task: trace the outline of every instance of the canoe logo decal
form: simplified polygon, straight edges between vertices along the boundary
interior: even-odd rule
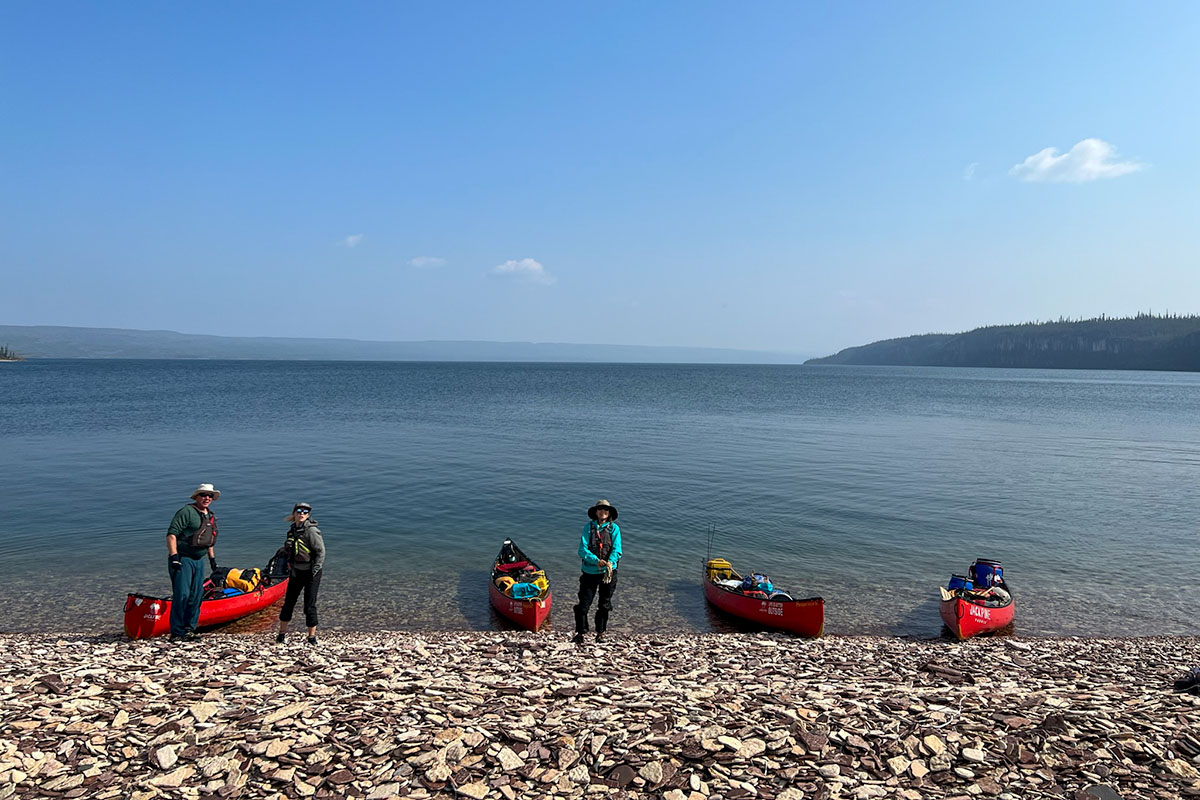
[[[760,607],[760,611],[772,616],[784,616],[783,604],[779,603],[774,603],[763,601]]]
[[[969,605],[969,612],[971,616],[987,621],[990,621],[990,609],[973,605]]]

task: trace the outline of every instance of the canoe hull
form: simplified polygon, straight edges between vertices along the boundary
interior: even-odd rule
[[[987,607],[981,604],[974,603],[960,596],[949,599],[940,600],[940,615],[946,626],[957,639],[964,640],[977,635],[989,633],[1005,628],[1013,623],[1015,612],[1015,602],[1011,601],[1003,607]]]
[[[545,599],[518,599],[506,596],[493,582],[490,586],[489,592],[491,603],[498,613],[514,624],[524,629],[537,632],[550,616],[552,597],[552,591],[547,591]]]
[[[806,637],[818,637],[823,633],[824,619],[824,602],[822,598],[776,601],[749,597],[718,585],[705,577],[704,588],[707,601],[720,610],[733,616],[762,625],[787,631]]]
[[[285,594],[288,581],[285,577],[279,582],[249,593],[205,600],[201,604],[198,626],[203,628],[223,624],[248,616],[274,604]],[[132,639],[141,639],[168,634],[170,629],[171,598],[161,598],[129,593],[125,606],[124,627],[126,635]]]

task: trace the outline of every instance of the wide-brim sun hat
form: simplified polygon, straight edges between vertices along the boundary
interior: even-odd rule
[[[311,505],[305,502],[299,502],[294,505],[292,512],[283,519],[287,522],[296,522],[295,512],[301,509],[305,509],[309,511],[310,520],[312,509]]]
[[[214,503],[218,499],[221,493],[214,488],[213,484],[207,483],[202,483],[190,494],[190,499],[194,500],[198,494],[205,493],[212,494]]]
[[[596,520],[596,511],[600,508],[604,508],[608,510],[610,514],[610,520],[616,520],[618,515],[618,511],[607,499],[600,499],[591,507],[587,511],[588,517],[593,520]]]

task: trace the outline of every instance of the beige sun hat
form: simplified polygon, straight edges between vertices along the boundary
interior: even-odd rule
[[[190,499],[194,500],[198,494],[205,493],[212,493],[214,502],[219,499],[220,491],[216,490],[212,484],[208,483],[202,483],[190,494]]]
[[[587,511],[588,517],[593,520],[596,520],[596,511],[600,508],[606,508],[610,514],[610,520],[616,520],[618,515],[617,509],[606,499],[600,499],[591,507]]]

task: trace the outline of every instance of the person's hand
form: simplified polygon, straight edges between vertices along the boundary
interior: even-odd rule
[[[598,566],[602,569],[607,569],[609,566],[609,562],[605,560],[598,560]]]
[[[168,561],[169,574],[172,579],[178,574],[181,569],[181,556],[177,554],[169,554]]]
[[[209,556],[208,560],[210,565],[211,571],[215,573],[218,569],[216,560],[215,556]]]

